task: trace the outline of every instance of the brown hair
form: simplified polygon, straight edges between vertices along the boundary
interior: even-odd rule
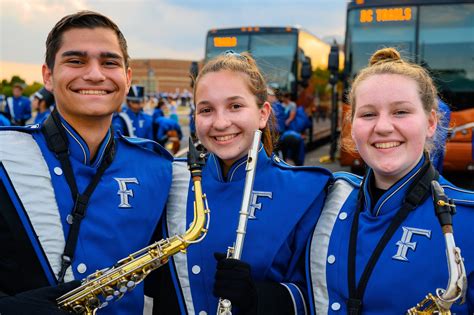
[[[53,28],[48,35],[46,42],[46,47],[45,62],[49,69],[53,70],[55,63],[55,57],[62,43],[62,36],[67,30],[78,28],[85,28],[92,29],[101,27],[113,30],[116,33],[124,59],[125,65],[128,69],[130,56],[128,54],[127,43],[125,38],[116,24],[106,16],[92,11],[81,11],[74,14],[68,15],[62,18]]]
[[[348,100],[351,107],[351,115],[346,117],[345,123],[352,123],[354,116],[356,105],[356,92],[359,85],[365,80],[374,75],[389,74],[393,74],[400,75],[415,81],[418,87],[418,94],[426,114],[428,114],[433,110],[438,111],[437,89],[427,70],[419,65],[406,61],[402,59],[399,52],[394,48],[384,48],[376,51],[371,57],[368,66],[360,71],[353,81],[348,96]],[[341,146],[350,152],[356,152],[355,145],[351,138],[347,139],[341,139]],[[432,149],[433,141],[440,137],[440,131],[438,127],[432,141],[427,141],[424,148],[429,151]]]
[[[261,108],[267,100],[267,84],[254,59],[247,53],[240,54],[232,52],[226,52],[225,54],[216,57],[208,62],[203,68],[196,79],[194,85],[194,98],[196,101],[196,95],[197,87],[201,78],[205,76],[207,73],[223,71],[239,72],[245,74],[248,79],[247,81],[247,85],[252,94],[255,96],[258,107]],[[262,131],[262,139],[265,151],[268,155],[272,154],[277,135],[276,128],[276,120],[272,110],[267,123],[267,124]]]

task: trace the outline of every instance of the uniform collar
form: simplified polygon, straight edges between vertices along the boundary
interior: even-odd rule
[[[414,178],[420,171],[426,157],[423,155],[415,167],[406,175],[389,188],[373,206],[369,190],[370,185],[369,180],[364,180],[363,185],[363,190],[366,212],[374,216],[379,216],[391,212],[395,213],[402,205],[407,191]],[[373,170],[369,168],[366,178],[373,180]]]
[[[143,112],[143,110],[141,110],[137,113],[135,113],[132,109],[131,110],[128,106],[125,111],[129,116],[137,117],[141,115]]]
[[[208,157],[207,162],[205,168],[211,175],[214,179],[220,182],[233,182],[245,179],[246,175],[246,169],[247,155],[235,161],[229,170],[226,178],[223,177],[222,170],[220,160],[214,153],[210,153]],[[260,144],[257,163],[257,168],[258,168],[267,163],[271,163],[271,159],[267,155],[264,149],[262,144]]]
[[[88,146],[84,140],[66,120],[60,115],[61,124],[65,129],[69,144],[70,157],[81,163],[85,165],[91,166],[95,168],[99,165],[103,158],[107,144],[110,140],[111,136],[110,128],[108,131],[104,139],[100,145],[95,157],[91,162],[90,157],[90,152]]]

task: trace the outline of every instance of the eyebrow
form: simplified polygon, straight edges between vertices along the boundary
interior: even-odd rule
[[[238,96],[233,96],[226,98],[226,101],[233,101],[241,99],[244,99],[244,97]],[[212,104],[212,102],[207,100],[205,100],[198,102],[196,105],[196,106],[201,105],[208,105]]]
[[[63,52],[61,56],[64,57],[76,56],[79,57],[87,57],[88,55],[89,54],[85,51],[81,51],[71,50],[72,51],[67,51]],[[118,54],[111,52],[103,52],[98,55],[102,58],[107,58],[118,59],[122,60],[123,58]]]
[[[244,99],[244,97],[238,96],[230,96],[232,97],[229,97],[226,99],[230,101],[240,99]]]

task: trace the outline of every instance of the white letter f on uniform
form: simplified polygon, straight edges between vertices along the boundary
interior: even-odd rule
[[[133,197],[134,195],[132,190],[127,188],[126,184],[129,183],[139,184],[137,178],[114,178],[118,183],[119,185],[119,189],[117,193],[120,197],[120,203],[118,207],[121,208],[129,208],[133,207],[129,204],[128,196]]]

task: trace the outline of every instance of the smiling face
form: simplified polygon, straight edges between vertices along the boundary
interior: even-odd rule
[[[131,79],[131,70],[125,66],[125,62],[116,33],[111,29],[99,27],[91,29],[87,28],[75,28],[68,30],[62,34],[61,46],[55,56],[55,62],[53,71],[43,64],[43,77],[46,88],[54,93],[57,107],[63,117],[73,126],[81,121],[95,119],[111,119],[112,114],[122,103],[129,88]]]
[[[196,129],[198,138],[209,151],[215,153],[223,162],[227,169],[238,159],[246,155],[252,143],[254,132],[265,127],[271,111],[270,104],[266,101],[260,109],[257,104],[256,98],[251,92],[247,85],[248,75],[239,72],[223,71],[206,73],[199,81],[195,92],[196,104]]]
[[[370,76],[359,84],[355,92],[355,110],[352,125],[352,137],[362,158],[374,171],[376,187],[387,189],[411,170],[419,161],[423,153],[426,140],[434,135],[437,123],[436,114],[434,110],[427,114],[424,110],[419,96],[417,83],[411,79],[397,74],[381,74]]]

